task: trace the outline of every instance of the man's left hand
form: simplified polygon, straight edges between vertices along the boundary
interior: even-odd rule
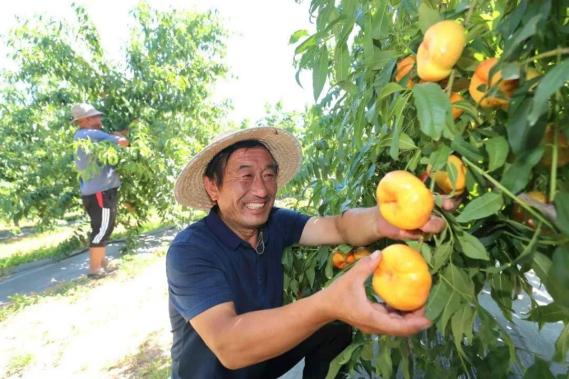
[[[446,223],[442,217],[432,215],[425,225],[418,229],[412,230],[405,230],[395,227],[385,220],[378,210],[377,229],[381,238],[388,238],[396,240],[404,240],[408,239],[415,240],[421,239],[426,234],[438,234],[445,228]],[[461,198],[457,198],[446,196],[442,196],[442,209],[451,212],[455,210],[461,203]]]

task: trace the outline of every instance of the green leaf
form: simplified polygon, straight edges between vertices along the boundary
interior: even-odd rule
[[[456,293],[460,295],[464,300],[470,303],[474,303],[474,284],[471,279],[467,274],[467,273],[451,263],[443,273],[443,277],[446,279],[447,283],[452,289]]]
[[[563,330],[559,336],[555,343],[555,353],[553,359],[558,362],[566,362],[566,358],[569,351],[569,324],[566,324]]]
[[[467,334],[471,335],[472,331],[474,314],[474,309],[468,306],[464,306],[457,311],[454,315],[451,320],[451,328],[454,342],[458,352],[463,356],[466,356],[462,348],[463,340],[463,336]]]
[[[305,52],[316,45],[318,35],[314,34],[305,39],[301,44],[296,47],[295,52],[296,55],[301,54]]]
[[[554,251],[551,266],[548,272],[548,279],[545,284],[552,297],[553,297],[556,303],[565,307],[569,308],[569,246],[560,246]]]
[[[391,354],[392,348],[389,344],[390,341],[388,340],[389,336],[384,336],[380,338],[379,349],[379,353],[376,360],[376,373],[381,375],[381,377],[388,378],[392,377],[393,368],[393,364]]]
[[[443,245],[437,246],[434,255],[433,253],[432,266],[432,273],[435,273],[449,261],[450,255],[453,249],[452,245],[449,243]]]
[[[437,327],[441,333],[446,334],[445,331],[447,325],[452,316],[456,312],[461,308],[465,306],[464,302],[462,300],[460,295],[456,292],[451,292],[450,296],[446,299],[446,303],[440,318],[437,323]]]
[[[332,379],[336,378],[342,366],[350,361],[351,358],[357,349],[359,349],[364,345],[361,343],[352,343],[345,348],[342,352],[331,361],[328,372],[325,379]]]
[[[403,132],[399,134],[399,149],[403,151],[412,150],[418,149],[417,147],[412,139],[407,134]],[[381,139],[381,142],[377,145],[382,148],[390,147],[392,144],[393,138],[390,134]]]
[[[467,204],[461,213],[456,219],[457,222],[464,223],[483,218],[496,214],[503,206],[503,199],[501,194],[494,192],[488,192]]]
[[[380,70],[393,61],[397,56],[396,52],[392,50],[373,50],[373,54],[370,58],[366,60],[366,66],[371,70]]]
[[[530,179],[532,169],[540,160],[543,154],[543,148],[538,148],[527,154],[523,154],[517,157],[513,164],[506,169],[502,178],[501,183],[512,192],[517,193],[524,189],[527,185]]]
[[[451,148],[462,156],[463,156],[474,162],[478,162],[484,160],[484,155],[474,146],[469,143],[461,136],[456,136],[451,143]]]
[[[440,281],[432,287],[426,306],[426,317],[433,321],[440,315],[448,301],[451,293],[450,289],[444,282]]]
[[[534,364],[527,369],[524,374],[523,379],[555,379],[549,368],[549,364],[538,356],[536,354]]]
[[[384,99],[390,95],[394,93],[400,92],[405,90],[405,88],[398,83],[394,82],[390,82],[384,86],[379,93],[378,100],[379,101],[383,100]]]
[[[328,52],[326,46],[322,46],[316,64],[313,68],[313,93],[315,101],[317,101],[321,93],[327,78],[328,72],[328,65],[329,61]]]
[[[419,16],[418,24],[422,32],[425,33],[428,28],[432,25],[440,21],[441,17],[437,11],[429,6],[425,2],[421,2],[418,10]]]
[[[489,156],[489,165],[488,170],[493,171],[503,166],[507,158],[509,152],[508,143],[504,137],[499,136],[490,139],[486,141],[485,146],[487,152]]]
[[[549,257],[541,253],[537,252],[535,253],[533,261],[532,268],[536,273],[543,283],[545,283],[548,277],[548,273],[552,263]]]
[[[306,271],[306,276],[308,280],[309,284],[309,286],[312,288],[314,286],[315,274],[315,270],[314,265],[311,265]]]
[[[446,121],[447,117],[450,113],[451,109],[450,102],[447,95],[443,91],[439,85],[432,83],[417,84],[413,89],[414,99],[421,131],[426,135],[435,140],[439,140],[442,134]]]
[[[564,233],[569,236],[569,192],[560,192],[557,193],[554,201],[556,213],[557,213],[557,217],[555,221],[556,226]]]
[[[305,29],[301,29],[296,31],[290,36],[289,43],[289,44],[293,44],[297,43],[300,39],[308,35],[309,34],[307,30]]]
[[[504,56],[502,59],[506,60],[520,44],[528,38],[534,35],[537,31],[537,23],[543,18],[543,14],[537,14],[530,19],[524,26],[521,30],[506,40]]]
[[[348,49],[347,44],[343,43],[345,44],[338,45],[335,50],[335,67],[336,81],[339,82],[347,80],[348,78],[350,66],[350,54]]]
[[[461,247],[464,254],[470,258],[474,259],[485,260],[489,260],[489,256],[487,251],[483,244],[474,236],[468,233],[464,233],[460,235],[459,234],[458,239]]]
[[[530,113],[528,116],[528,120],[531,125],[535,124],[540,116],[547,111],[548,107],[547,107],[549,98],[564,85],[569,79],[569,59],[567,59],[558,64],[541,79],[537,88],[536,91]]]
[[[562,321],[566,322],[569,321],[569,309],[561,307],[559,304],[551,303],[543,306],[539,306],[532,308],[529,314],[525,319],[529,321],[537,322],[540,327],[545,323],[552,323]]]
[[[431,171],[437,171],[442,169],[446,166],[448,159],[452,152],[452,151],[446,144],[442,144],[434,151],[433,151],[429,157],[429,162],[431,166]]]

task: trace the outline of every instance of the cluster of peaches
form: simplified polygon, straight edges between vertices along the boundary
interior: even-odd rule
[[[432,172],[431,167],[419,177],[405,171],[393,171],[385,175],[379,183],[376,192],[376,196],[379,212],[386,221],[402,230],[413,230],[421,228],[430,219],[434,206],[434,196],[424,183],[428,177],[432,178],[441,193],[451,196],[460,196],[465,192],[467,169],[460,157],[451,154],[447,161],[447,167],[453,171],[452,175],[443,170]],[[401,311],[410,311],[423,307],[429,296],[432,280],[427,263],[419,252],[404,244],[394,244],[382,251],[382,258],[373,276],[372,289],[390,306]],[[439,82],[444,84],[461,56],[466,43],[466,33],[462,25],[456,21],[446,20],[434,24],[427,30],[415,56],[409,56],[398,62],[394,78],[398,82],[406,81],[407,88],[413,88],[418,77],[421,82]],[[503,80],[500,70],[493,69],[498,62],[497,58],[491,57],[479,63],[472,76],[468,88],[469,96],[482,108],[500,108],[507,110],[510,99],[518,86],[518,80]],[[370,252],[365,248],[359,248],[346,253],[336,250],[331,253],[332,264],[339,269],[343,269]],[[559,149],[558,161],[559,167],[569,163],[569,143],[560,132],[558,143]],[[554,137],[550,126],[545,133],[546,148],[542,164],[551,165],[551,144]],[[531,226],[533,221],[520,209],[514,207],[514,218]],[[540,203],[547,203],[544,193],[530,192],[529,197]],[[465,101],[463,96],[457,92],[450,92],[449,97],[451,104],[461,101]],[[538,71],[527,67],[525,80],[531,80],[541,75]],[[463,109],[452,106],[452,116],[455,120],[462,115]]]

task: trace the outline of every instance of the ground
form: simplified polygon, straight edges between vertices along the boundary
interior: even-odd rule
[[[7,377],[102,378],[112,378],[169,377],[169,349],[171,341],[167,308],[167,293],[164,258],[158,256],[140,272],[133,276],[120,270],[111,277],[89,283],[74,294],[50,298],[28,307],[5,320],[0,325],[0,373],[4,372]]]

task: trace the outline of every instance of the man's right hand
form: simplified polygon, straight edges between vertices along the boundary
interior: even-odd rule
[[[365,333],[374,334],[384,334],[396,336],[408,336],[413,335],[431,326],[431,321],[426,318],[424,307],[412,312],[401,312],[395,311],[382,304],[372,302],[366,296],[364,284],[368,277],[373,274],[381,259],[381,253],[377,251],[371,255],[361,259],[349,270],[336,280],[328,287],[322,291],[324,306],[331,318],[343,321],[359,329]]]

